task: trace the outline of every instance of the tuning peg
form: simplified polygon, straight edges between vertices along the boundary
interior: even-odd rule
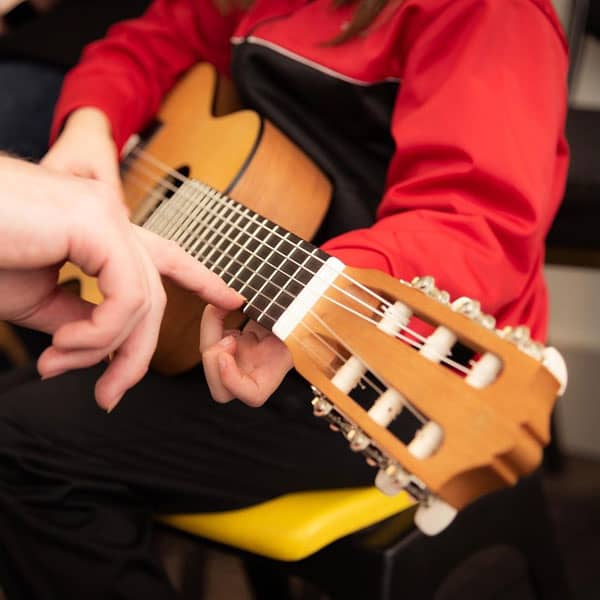
[[[544,353],[545,347],[541,344],[531,339],[529,327],[521,325],[516,327],[506,326],[498,333],[501,337],[515,344],[519,349],[533,358],[542,361],[544,357]]]
[[[546,347],[543,352],[543,359],[542,361],[544,365],[558,381],[560,385],[558,392],[559,397],[563,395],[566,389],[568,377],[566,364],[561,354],[553,347]]]
[[[481,309],[480,302],[465,296],[461,296],[453,301],[451,305],[452,310],[460,313],[472,319],[477,320],[481,315]]]
[[[392,463],[385,468],[379,470],[375,479],[375,485],[383,494],[390,496],[394,496],[404,489],[410,482],[410,475],[396,463]]]
[[[418,276],[413,278],[410,285],[436,300],[444,304],[448,304],[450,300],[450,294],[445,290],[439,290],[435,285],[435,280],[432,276],[426,275],[428,276]]]
[[[425,534],[431,536],[436,535],[445,529],[453,520],[457,513],[456,509],[436,496],[430,495],[427,500],[419,504],[414,519],[416,526]]]
[[[311,403],[313,407],[313,414],[318,417],[324,417],[328,415],[332,410],[333,406],[326,398],[322,392],[315,387],[311,386],[312,391],[315,395],[312,400]]]
[[[350,443],[350,447],[352,451],[357,452],[362,451],[368,447],[370,443],[370,439],[357,427],[353,427],[349,429],[345,436]]]
[[[454,311],[464,315],[471,319],[476,321],[488,330],[495,330],[496,320],[492,315],[481,312],[480,302],[465,296],[461,296],[452,302],[451,307]]]

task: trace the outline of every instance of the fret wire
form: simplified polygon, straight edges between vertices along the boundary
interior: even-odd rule
[[[236,240],[239,238],[240,234],[243,230],[243,228],[239,226],[240,221],[244,218],[244,214],[238,213],[237,212],[235,221],[230,219],[231,228],[235,234],[235,230],[237,227],[237,234],[234,238],[228,237],[224,241],[229,243],[227,250],[222,250],[221,254],[229,255],[227,253],[231,251],[233,246],[237,244]],[[206,256],[206,260],[210,260],[215,251],[219,249],[218,245],[213,252]],[[214,266],[209,269],[214,272]],[[235,211],[232,206],[232,211],[235,215]],[[219,261],[214,264],[218,265]]]
[[[251,218],[246,217],[247,223],[240,230],[237,235],[233,240],[232,244],[237,244],[239,247],[237,251],[231,256],[226,264],[221,271],[221,275],[228,269],[233,262],[237,260],[240,255],[245,249],[245,245],[238,242],[240,236],[247,234],[249,239],[251,238],[251,234],[247,233],[247,228],[251,225],[256,223],[255,218],[258,213],[252,213]],[[245,263],[242,263],[242,265],[236,272],[234,276],[230,281],[233,281],[244,267],[245,267]]]
[[[167,164],[162,162],[151,154],[139,147],[135,147],[131,154],[136,154],[140,160],[144,160],[162,170],[166,170],[172,177],[181,181],[190,180],[178,172],[170,168]],[[363,291],[379,301],[383,305],[387,307],[391,306],[390,302],[354,278],[342,272],[340,276],[351,282]],[[319,258],[323,265],[325,260]],[[421,336],[418,336],[422,339],[425,339]]]
[[[258,231],[262,234],[263,232],[267,232],[266,236],[263,240],[259,240],[262,242],[254,252],[255,256],[259,261],[259,264],[256,269],[254,276],[247,281],[251,281],[257,276],[262,276],[261,271],[261,266],[272,267],[274,266],[269,261],[269,257],[273,254],[272,250],[268,252],[267,256],[262,257],[259,253],[262,248],[269,247],[269,240],[274,233],[262,226]],[[248,299],[249,304],[256,297],[256,293],[253,297]],[[268,276],[266,281],[261,286],[261,291],[268,281]],[[243,293],[244,285],[240,290],[240,294]]]
[[[217,222],[222,215],[222,211],[227,210],[227,203],[221,202],[220,198],[211,191],[213,190],[208,190],[205,197],[201,210],[193,217],[194,227],[193,233],[182,243],[182,247],[190,254],[194,257],[196,252],[205,247],[206,238],[211,236],[213,223]]]
[[[173,237],[173,241],[179,244],[184,249],[198,238],[203,230],[204,222],[204,215],[210,206],[212,199],[208,190],[196,190],[192,189],[192,197],[195,202],[194,208],[189,212],[188,225],[185,229],[182,226],[182,231]]]
[[[347,296],[359,304],[372,311],[380,317],[384,316],[383,312],[376,308],[368,304],[361,299],[349,293],[347,290],[341,288],[332,282],[331,286],[335,289],[339,291],[345,296]],[[363,289],[373,297],[381,298],[371,290],[359,282],[354,280],[354,278],[347,277],[345,278],[353,282],[362,289]],[[418,339],[424,341],[424,337],[416,332],[405,326],[401,326],[403,330],[407,331]],[[243,206],[232,200],[236,210]],[[258,217],[265,223],[270,223],[268,220],[261,216]],[[388,306],[392,305],[389,301],[382,299],[382,301]],[[323,265],[325,261],[322,258],[318,257],[318,259]],[[165,184],[165,188],[169,186],[169,184]]]
[[[213,232],[204,240],[199,240],[196,245],[201,241],[202,245],[199,252],[195,256],[193,251],[190,253],[202,262],[211,258],[214,253],[218,251],[218,243],[211,247],[211,245],[216,238],[219,238],[219,244],[223,237],[228,238],[228,233],[232,226],[231,222],[228,219],[229,214],[233,211],[231,207],[226,204],[222,204],[218,217],[212,221],[213,225]],[[208,247],[208,253],[205,257],[205,251]]]
[[[382,317],[384,316],[384,313],[379,309],[370,305],[361,299],[357,297],[351,295],[347,292],[348,291],[338,287],[336,283],[332,283],[331,286],[335,289],[341,292],[343,295],[348,296],[354,301],[358,304],[361,305],[369,310]],[[274,235],[278,233],[274,230],[277,226],[272,223],[265,218],[261,216],[259,216],[262,221],[263,221],[262,225],[266,228],[265,225],[269,225],[273,231]],[[279,244],[275,247],[274,248],[274,252],[279,254],[285,258],[285,255],[282,254],[276,250],[276,249]],[[235,204],[237,204],[236,202],[229,198],[228,198],[234,205],[234,210],[236,210]],[[298,261],[292,260],[295,264],[299,265]],[[312,275],[317,275],[313,271]],[[215,235],[211,236],[211,241],[214,236]],[[281,234],[278,234],[281,238]],[[320,260],[324,263],[321,258]],[[288,233],[290,232],[286,232],[286,234]],[[283,241],[283,238],[282,240],[279,241]]]
[[[380,316],[383,316],[383,313],[360,299],[352,296],[350,296],[353,300],[367,308]],[[345,295],[349,295],[347,291],[340,288],[332,282],[331,286],[340,291]],[[263,224],[270,224],[272,229],[274,225],[262,216],[259,218],[263,220]],[[352,312],[357,315],[361,314],[349,308],[344,305],[340,305],[345,307],[348,311]],[[237,203],[228,197],[226,198],[231,201],[235,205]],[[316,276],[316,273],[312,273],[313,276]],[[215,236],[211,236],[211,240]],[[243,290],[246,285],[241,288]],[[255,251],[252,253],[256,255]],[[293,261],[297,263],[298,265],[297,261]],[[302,282],[300,282],[303,286]],[[298,282],[297,278],[296,279]],[[264,284],[263,287],[264,289]],[[241,294],[241,289],[240,292]]]
[[[167,233],[169,239],[180,242],[183,235],[188,237],[191,233],[190,226],[196,216],[200,216],[202,209],[208,201],[207,199],[208,195],[206,191],[191,185],[188,189],[184,183],[177,192],[187,196],[187,201],[185,205],[185,215],[183,219],[177,222],[177,226],[170,229]]]
[[[248,218],[241,214],[237,214],[232,221],[234,237],[229,237],[222,240],[218,245],[221,255],[209,269],[217,274],[223,273],[222,265],[224,261],[230,260],[231,253],[241,244],[244,244],[242,234],[246,225],[248,225]]]
[[[162,203],[162,210],[160,207],[155,211],[153,220],[149,224],[153,231],[162,237],[164,237],[165,230],[169,227],[174,217],[177,217],[180,212],[178,208],[179,203],[182,202],[182,194],[178,194],[179,190],[175,187],[175,191],[172,196]]]
[[[313,256],[313,252],[317,249],[315,247],[312,252],[303,259],[302,264],[298,266],[290,276],[290,280],[291,279],[295,278],[299,270],[304,267],[304,263],[305,263]],[[267,312],[272,304],[277,301],[277,299],[285,290],[285,284],[277,293],[265,308],[264,311]]]
[[[441,362],[452,366],[464,374],[468,374],[470,369],[446,357],[444,357]],[[395,336],[406,343],[418,349],[422,347],[423,343],[396,332]],[[359,313],[355,315],[372,325],[377,326],[377,322]],[[408,332],[412,335],[419,335],[403,325],[402,329]],[[334,302],[339,305],[342,309],[352,311],[348,307],[340,303]],[[320,297],[326,300],[333,301],[332,299],[323,293]],[[311,309],[308,314],[317,318],[319,318]],[[285,310],[287,307],[280,306]],[[303,282],[298,282],[304,286]],[[343,342],[339,342],[344,346]],[[424,339],[423,336],[418,336]],[[349,352],[351,351],[347,348],[346,348]]]
[[[193,219],[192,215],[200,215],[204,206],[209,203],[210,199],[208,190],[193,186],[186,187],[184,183],[179,189],[175,196],[168,201],[171,202],[175,197],[183,199],[177,206],[182,206],[183,218],[176,218],[171,220],[171,224],[167,227],[161,235],[174,241],[181,238],[182,235],[190,236],[190,220],[193,224]]]
[[[285,237],[280,240],[274,248],[270,250],[266,257],[263,258],[265,264],[269,264],[269,259],[281,244],[287,237],[288,234],[287,231]],[[264,288],[270,281],[270,275],[266,281],[261,287],[259,291],[247,302],[250,304],[254,301],[257,296]],[[265,244],[267,243],[269,238],[275,233],[271,232],[265,240]],[[260,267],[259,270],[260,273]]]
[[[160,231],[156,231],[160,236],[169,239],[174,231],[186,220],[188,205],[190,196],[182,191],[180,187],[174,195],[167,202],[170,206],[173,216],[164,222],[164,224]]]
[[[344,356],[335,348],[330,344],[317,332],[304,322],[300,322],[300,325],[309,332],[312,336],[316,338],[318,342],[337,357],[340,361],[344,362],[349,358]],[[324,362],[313,349],[307,346],[302,340],[292,333],[292,337],[306,350],[308,354],[312,354],[317,359],[317,363],[321,362],[323,367],[329,371],[330,375],[335,374],[335,369],[330,365]],[[370,378],[365,375],[360,378],[380,396],[383,392]],[[235,279],[239,271],[236,271],[235,274],[228,270],[232,263],[237,262],[237,255],[240,251],[239,249],[236,254],[225,267],[223,272]],[[132,176],[137,182],[137,186],[142,189],[146,190],[146,184],[134,175]],[[342,342],[341,346],[345,348],[349,356],[352,356],[350,351]],[[249,217],[254,218],[258,215],[252,212]],[[151,193],[156,193],[156,190],[152,190]],[[252,221],[249,220],[245,227]]]

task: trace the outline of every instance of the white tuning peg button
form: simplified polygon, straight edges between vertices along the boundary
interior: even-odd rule
[[[558,381],[560,385],[558,393],[560,397],[566,389],[568,378],[568,374],[566,364],[562,356],[555,347],[548,347],[543,350],[542,363]]]
[[[394,496],[400,492],[409,483],[410,479],[407,473],[402,468],[391,466],[386,469],[380,469],[375,479],[375,486],[384,494],[390,496]]]
[[[425,534],[431,536],[436,535],[445,529],[453,520],[457,513],[456,509],[444,501],[434,496],[430,496],[426,504],[420,504],[416,511],[414,520],[417,527]]]

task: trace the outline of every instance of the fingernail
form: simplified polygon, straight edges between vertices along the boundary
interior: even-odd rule
[[[44,381],[55,377],[64,373],[66,369],[60,369],[52,371],[51,371],[45,374],[46,375],[41,375],[41,380]]]
[[[218,343],[218,346],[225,347],[229,346],[233,343],[234,339],[232,335],[228,335],[220,340]]]
[[[107,414],[110,414],[118,404],[122,398],[123,396],[123,394],[122,394],[116,398],[113,402],[106,410]]]

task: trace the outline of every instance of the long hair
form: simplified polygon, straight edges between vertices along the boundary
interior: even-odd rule
[[[356,4],[356,8],[349,24],[341,33],[331,40],[324,42],[331,45],[340,44],[354,37],[371,25],[389,1],[390,0],[332,0],[332,6],[336,8],[347,5]],[[235,8],[249,8],[254,0],[213,0],[214,3],[221,12],[226,13]]]

